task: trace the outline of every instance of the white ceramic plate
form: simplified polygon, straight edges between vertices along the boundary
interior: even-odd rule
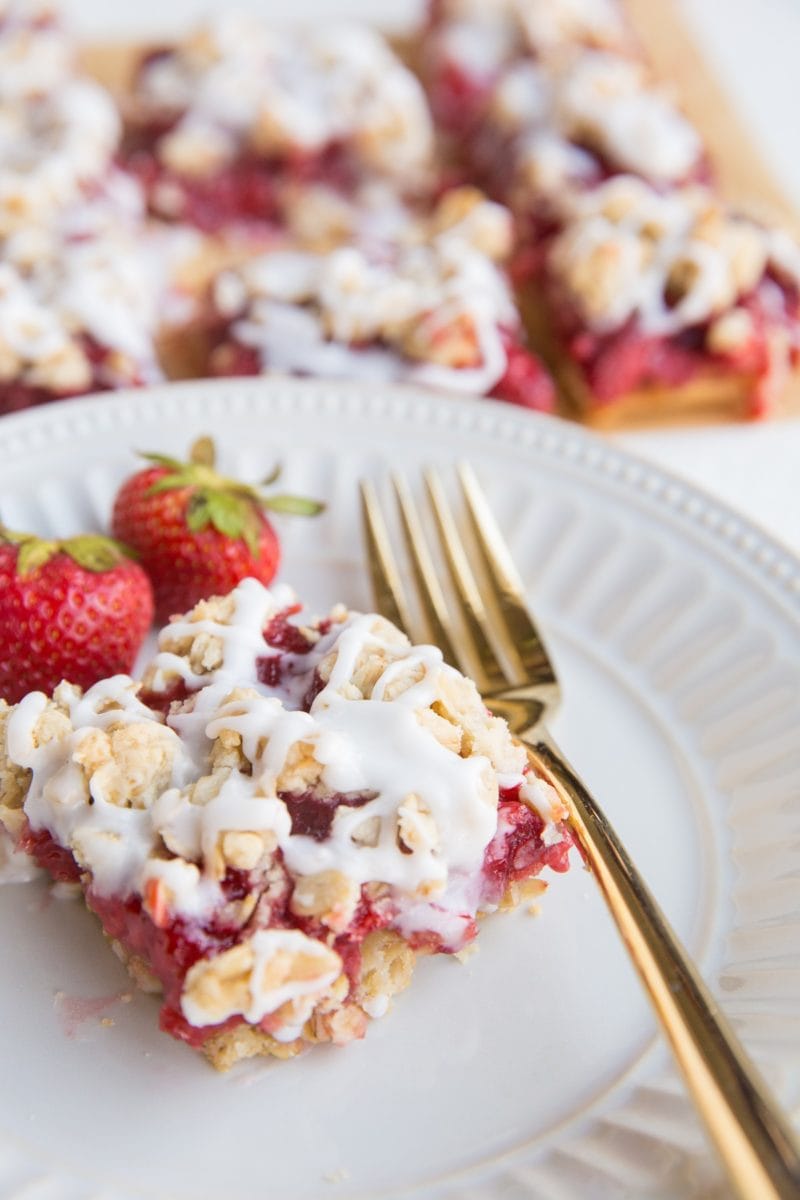
[[[346,385],[276,380],[202,383],[59,405],[0,422],[0,512],[8,526],[61,534],[104,525],[116,485],[134,467],[133,448],[182,451],[199,432],[214,432],[226,467],[258,479],[279,456],[291,489],[328,499],[329,510],[317,521],[284,520],[285,578],[321,609],[340,598],[357,607],[370,605],[358,526],[357,479],[467,457],[475,463],[525,578],[536,613],[550,636],[567,697],[556,733],[605,805],[669,915],[786,1104],[797,1100],[800,1075],[800,877],[796,866],[800,832],[800,563],[708,497],[572,427],[494,403],[452,401],[412,391],[372,391]],[[81,906],[52,899],[43,884],[10,886],[0,892],[0,1196],[74,1200],[144,1197],[314,1200],[318,1197],[521,1198],[708,1194],[715,1172],[592,879],[577,866],[554,881],[537,919],[525,913],[486,921],[480,953],[464,965],[445,959],[422,962],[411,988],[363,1042],[343,1050],[324,1048],[294,1062],[250,1065],[223,1077],[156,1030],[157,1002],[140,994],[125,1004],[126,977]]]

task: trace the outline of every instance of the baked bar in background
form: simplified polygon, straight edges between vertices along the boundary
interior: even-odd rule
[[[527,316],[560,383],[562,394],[578,417],[597,426],[610,427],[657,422],[670,417],[693,420],[758,418],[774,411],[800,358],[800,247],[784,230],[769,228],[727,209],[714,193],[699,185],[661,193],[635,177],[619,176],[580,196],[560,232],[544,242],[537,270],[523,260],[519,274]]]
[[[292,182],[322,182],[348,195],[367,177],[387,178],[402,192],[411,192],[428,181],[433,168],[433,130],[424,94],[415,76],[397,59],[382,36],[366,27],[343,24],[296,30],[274,28],[254,17],[225,13],[192,32],[177,45],[145,54],[136,70],[130,95],[126,98],[127,128],[123,158],[145,186],[153,212],[166,219],[187,221],[208,232],[248,230],[258,235],[268,221],[281,225],[281,189]]]
[[[777,409],[800,356],[800,249],[787,232],[763,226],[728,208],[713,190],[712,172],[700,135],[653,76],[627,21],[624,5],[613,0],[500,0],[482,5],[469,0],[434,0],[417,53],[445,150],[456,171],[479,182],[512,209],[515,223],[514,277],[523,318],[533,343],[557,378],[564,412],[601,427],[761,417]]]
[[[362,195],[358,208],[346,207],[334,191],[320,188],[296,191],[292,239],[217,275],[211,286],[204,315],[186,330],[183,354],[201,374],[252,375],[269,371],[374,382],[421,384],[459,394],[492,396],[541,411],[552,411],[556,396],[549,374],[529,347],[502,263],[513,247],[510,213],[471,188],[452,189],[431,209],[411,209],[381,190],[370,198]],[[181,356],[181,333],[175,340]]]

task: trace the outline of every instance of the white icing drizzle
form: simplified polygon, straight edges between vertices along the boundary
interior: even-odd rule
[[[270,618],[293,605],[295,601],[294,593],[287,585],[279,584],[270,590],[247,578],[231,594],[234,601],[233,616],[228,622],[209,617],[201,620],[192,619],[190,614],[172,620],[164,629],[159,639],[159,646],[190,640],[203,633],[218,639],[222,645],[222,665],[213,677],[236,687],[258,687],[257,659],[275,654],[264,640],[263,631]],[[151,667],[152,684],[156,690],[165,690],[169,675],[178,675],[191,690],[202,688],[210,683],[208,675],[193,671],[186,657],[161,648]]]
[[[557,134],[541,131],[524,137],[520,143],[515,178],[513,208],[529,206],[531,195],[535,195],[538,202],[546,205],[547,214],[561,215],[569,204],[569,196],[598,182],[600,175],[599,165],[595,157],[582,148],[574,145]]]
[[[143,196],[137,183],[120,172],[112,169],[89,199],[65,206],[54,219],[10,231],[0,245],[0,381],[16,380],[56,391],[84,391],[93,383],[119,386],[134,382],[158,382],[161,378],[154,342],[165,315],[177,308],[180,297],[173,281],[181,266],[197,251],[198,237],[192,231],[175,228],[157,228],[145,223]],[[99,365],[91,365],[82,340],[86,335],[111,354]]]
[[[245,14],[225,13],[198,30],[171,54],[143,67],[136,90],[146,112],[164,110],[181,114],[177,125],[158,144],[160,159],[177,170],[203,174],[247,149],[266,155],[298,151],[314,153],[343,141],[364,165],[401,179],[428,167],[432,147],[432,130],[424,96],[414,76],[396,59],[378,34],[366,28],[347,25],[301,31],[273,29]]]
[[[105,680],[84,693],[63,684],[56,692],[62,726],[52,734],[52,708],[42,693],[27,695],[8,717],[6,749],[10,761],[33,772],[24,810],[33,829],[45,828],[91,872],[95,891],[122,897],[134,892],[150,903],[154,885],[173,913],[200,919],[224,902],[217,859],[225,837],[240,832],[267,838],[265,845],[279,848],[291,876],[308,877],[335,870],[357,888],[370,881],[389,885],[400,932],[433,931],[453,950],[463,944],[481,900],[481,868],[486,849],[497,833],[498,784],[521,787],[554,831],[562,815],[545,785],[524,777],[525,753],[511,742],[504,724],[487,717],[473,685],[444,663],[437,647],[411,645],[380,617],[339,611],[306,654],[286,655],[281,664],[292,677],[275,688],[259,683],[257,662],[272,653],[262,637],[265,624],[293,600],[288,588],[269,590],[247,579],[233,593],[226,611],[173,622],[161,633],[162,647],[148,676],[149,685],[167,687],[177,673],[198,690],[168,718],[166,727],[135,697],[136,685],[124,675]],[[87,790],[81,764],[98,751],[93,741],[101,730],[112,740],[122,726],[128,730],[126,746],[139,745],[142,770],[166,761],[155,793],[120,791],[117,776],[97,761]],[[425,720],[435,702],[463,706],[462,720],[478,721],[485,750],[462,758],[455,747],[441,743]],[[310,794],[356,799],[333,808],[329,835],[322,840],[293,831],[285,796]],[[254,1023],[304,991],[272,993],[259,988],[259,964],[290,934],[271,930],[248,939],[258,959],[251,978],[252,1004],[241,1012]],[[169,647],[212,638],[222,645],[217,668],[199,673]],[[212,751],[235,735],[248,769],[229,764],[199,800],[194,790],[208,780]],[[323,668],[328,677],[306,712],[297,707],[316,672]],[[195,1024],[213,1023],[188,1001],[183,1012]],[[315,985],[316,993],[333,982],[336,972]],[[49,741],[40,733],[51,722]]]
[[[37,746],[34,731],[48,704],[46,695],[36,692],[25,696],[7,720],[7,750],[10,761],[33,771],[33,780],[25,802],[25,813],[33,830],[46,828],[61,846],[73,849],[79,862],[90,869],[99,892],[117,892],[124,896],[139,886],[143,865],[156,850],[157,836],[147,808],[124,807],[107,798],[100,773],[93,777],[89,795],[74,757],[90,730],[104,730],[108,726],[157,721],[153,713],[136,699],[134,682],[125,676],[115,676],[94,686],[84,694],[62,686],[58,692],[67,710],[72,733]],[[173,781],[183,784],[193,768],[183,753],[178,737],[171,730],[161,729],[161,736],[172,744],[174,758]]]
[[[167,257],[148,254],[146,236],[137,241],[122,230],[93,239],[62,241],[37,237],[34,230],[10,240],[6,261],[0,263],[0,380],[16,380],[58,392],[86,390],[95,382],[119,386],[127,382],[157,382],[161,377],[153,344],[160,320],[160,304],[167,292]],[[82,337],[91,337],[103,350],[116,352],[101,364],[93,367],[84,348]]]
[[[440,230],[407,214],[405,224],[380,238],[374,230],[370,240],[321,252],[306,250],[276,250],[220,276],[215,285],[216,308],[231,318],[234,340],[258,350],[264,370],[419,383],[472,394],[487,393],[504,374],[507,360],[500,329],[515,330],[518,320],[505,278],[485,247],[505,246],[509,236],[509,213],[497,205],[481,199],[451,225]]]
[[[73,78],[65,81],[46,95],[0,103],[0,236],[34,222],[43,222],[55,216],[61,208],[80,199],[90,187],[101,181],[109,170],[120,134],[120,120],[110,96],[98,85],[88,80]]]
[[[554,103],[557,128],[570,140],[587,136],[612,163],[623,170],[639,174],[656,182],[675,182],[687,177],[700,160],[703,148],[698,134],[663,91],[649,83],[646,71],[640,64],[617,56],[595,52],[580,54],[564,73],[556,76]]]
[[[230,1013],[240,1012],[248,1022],[255,1024],[284,1005],[318,997],[331,986],[341,971],[341,961],[320,943],[295,930],[258,930],[248,941],[255,960],[249,972],[250,1003],[233,1009]],[[320,960],[322,970],[306,979],[291,979],[276,986],[261,985],[265,970],[278,955],[292,956],[301,955],[307,960]],[[210,1023],[206,1011],[185,993],[182,999],[182,1011],[190,1023],[200,1026]],[[281,1041],[291,1041],[301,1033],[297,1024],[276,1031],[275,1036]]]
[[[552,160],[553,144],[560,141],[562,159],[571,169],[566,176],[573,185],[586,183],[589,170],[576,171],[576,153],[594,160],[595,175],[600,167],[597,156],[617,170],[630,172],[660,184],[680,182],[690,176],[701,160],[703,149],[699,135],[662,90],[652,84],[643,65],[626,57],[595,51],[580,51],[538,64],[525,59],[513,65],[499,78],[492,96],[491,114],[505,132],[517,138],[514,150],[518,199],[524,198],[526,183],[529,197],[538,194],[537,171],[542,171],[541,154],[549,151]],[[556,186],[545,190],[558,199]]]
[[[621,5],[615,0],[521,0],[518,5],[529,47],[541,54],[577,43],[594,46],[622,48],[630,44],[630,34]]]
[[[458,64],[487,96],[488,112],[483,125],[511,142],[503,150],[513,163],[513,204],[528,212],[532,203],[543,200],[558,214],[575,190],[593,183],[607,169],[634,173],[659,184],[677,184],[691,177],[702,161],[703,149],[700,137],[663,88],[656,86],[644,63],[636,55],[620,6],[613,0],[511,0],[480,5],[468,0],[456,0],[444,6],[444,19],[434,30],[432,56],[434,78],[450,61]]]
[[[432,45],[427,52],[436,59],[457,64],[470,78],[486,85],[513,56],[517,46],[516,29],[489,5],[472,19],[453,19],[434,32]]]

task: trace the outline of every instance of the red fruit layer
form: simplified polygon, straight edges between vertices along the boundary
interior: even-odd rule
[[[538,358],[510,334],[504,334],[504,342],[507,358],[507,365],[504,375],[492,389],[490,396],[540,412],[553,412],[556,404],[556,393],[554,384],[550,376]]]
[[[152,691],[146,688],[141,689],[138,695],[139,700],[149,708],[165,717],[167,716],[173,703],[179,703],[185,700],[190,693],[183,679],[177,679],[164,691]]]
[[[226,904],[202,922],[174,917],[157,924],[136,895],[125,898],[101,895],[89,884],[85,891],[87,906],[98,915],[106,936],[119,942],[130,955],[141,958],[161,983],[165,994],[159,1022],[163,1031],[198,1048],[210,1037],[245,1022],[239,1015],[215,1026],[192,1026],[181,1013],[180,1000],[186,973],[199,958],[215,956],[262,928],[297,928],[311,935],[325,936],[326,931],[312,920],[297,919],[289,909],[292,887],[288,874],[276,885],[272,868],[270,882],[256,872],[229,871],[222,884]],[[545,864],[559,873],[567,868],[570,842],[546,847],[540,838],[544,825],[541,816],[518,799],[518,788],[501,792],[498,833],[486,851],[483,869],[485,904],[497,903],[510,882],[537,874]],[[372,901],[363,896],[349,928],[333,942],[353,987],[360,973],[360,945],[370,932],[391,925],[396,912],[390,898]],[[27,825],[18,844],[57,880],[76,881],[81,874],[73,856],[43,830],[33,832]],[[236,921],[236,902],[255,890],[260,898],[252,915],[244,927]],[[421,952],[442,951],[439,935],[420,933],[410,943]],[[332,817],[338,803],[354,804],[352,797],[333,797],[324,804]],[[465,932],[470,939],[476,931],[475,921],[465,920]],[[301,805],[310,801],[309,796],[284,799]],[[259,1026],[270,1032],[269,1016]]]
[[[538,812],[519,799],[519,788],[501,790],[498,811],[498,827],[496,835],[486,850],[483,868],[486,889],[484,903],[498,903],[510,883],[536,876],[545,865],[559,874],[569,869],[569,852],[573,843],[567,826],[559,826],[564,839],[552,845],[547,845],[541,840],[545,822]]]
[[[374,794],[356,795],[347,795],[335,794],[328,796],[320,796],[310,791],[298,794],[289,794],[279,793],[287,808],[291,819],[291,834],[309,836],[317,842],[323,842],[329,837],[334,817],[340,807],[360,808],[374,798]]]
[[[428,88],[428,97],[437,127],[454,138],[456,150],[464,153],[490,98],[493,78],[489,77],[482,79],[472,75],[459,64],[449,60],[431,70]]]
[[[81,872],[71,852],[58,844],[46,829],[34,831],[26,820],[17,845],[20,850],[30,855],[39,867],[47,871],[55,881],[71,883],[80,881]]]
[[[302,605],[296,604],[283,610],[270,619],[263,631],[264,638],[268,645],[276,649],[289,653],[304,655],[310,652],[315,643],[308,640],[299,628],[289,622],[289,617],[302,611]]]
[[[348,194],[355,190],[357,173],[345,148],[335,143],[319,154],[297,153],[279,158],[266,159],[244,154],[205,177],[189,177],[167,169],[158,158],[157,140],[171,122],[160,122],[152,126],[152,137],[142,130],[131,140],[121,159],[121,166],[135,176],[144,188],[151,210],[158,216],[187,222],[207,233],[218,233],[236,224],[259,227],[281,225],[280,189],[284,184],[319,182]]]
[[[229,166],[206,179],[188,179],[164,169],[155,157],[147,151],[136,151],[123,165],[143,186],[151,209],[156,215],[186,222],[207,233],[217,233],[236,222],[269,224],[278,218],[274,179],[261,162],[243,160]]]
[[[757,381],[751,401],[751,417],[762,416],[769,405],[769,386],[775,364],[770,344],[775,330],[782,327],[796,331],[800,310],[797,293],[771,280],[772,287],[782,287],[784,314],[776,313],[773,292],[766,298],[759,289],[739,302],[752,318],[754,335],[736,352],[724,356],[712,353],[705,348],[709,322],[689,328],[669,337],[643,335],[633,320],[612,334],[597,334],[577,329],[574,316],[553,305],[566,353],[580,369],[597,405],[609,403],[637,389],[653,385],[679,387],[703,372],[716,368],[722,372],[753,376]],[[792,365],[797,364],[799,347],[795,346],[790,355]]]

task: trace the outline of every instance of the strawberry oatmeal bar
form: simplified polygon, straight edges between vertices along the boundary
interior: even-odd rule
[[[101,86],[77,73],[75,46],[49,6],[36,0],[0,4],[0,345],[0,414],[80,393],[155,382],[162,378],[155,347],[156,335],[170,307],[171,271],[178,261],[176,237],[146,229],[144,199],[139,185],[114,164],[123,125],[113,99]]]
[[[596,425],[608,427],[670,420],[761,417],[773,409],[800,354],[800,249],[786,232],[768,229],[729,210],[709,186],[710,169],[700,135],[652,78],[625,18],[624,7],[613,0],[499,0],[484,5],[469,0],[439,0],[432,5],[420,56],[433,109],[459,167],[510,207],[515,219],[515,249],[511,267],[525,324],[535,346],[556,376],[566,411]]]
[[[0,224],[0,239],[31,226],[43,227],[60,220],[65,208],[88,201],[105,191],[109,178],[114,176],[114,159],[123,127],[114,101],[106,90],[79,72],[75,42],[48,0],[0,0]]]
[[[612,425],[661,417],[665,410],[687,417],[758,417],[768,412],[800,357],[800,248],[783,230],[769,229],[727,210],[713,193],[698,185],[661,194],[637,178],[622,175],[581,197],[564,229],[549,243],[537,281],[547,308],[539,301],[533,319],[548,327],[543,338],[551,347],[551,364],[577,413],[597,425]]]
[[[415,646],[381,617],[335,609],[323,620],[307,622],[289,591],[246,580],[227,596],[203,602],[161,631],[158,653],[140,685],[125,675],[102,681],[85,692],[63,682],[51,697],[35,692],[0,713],[1,820],[17,844],[58,880],[77,880],[113,946],[142,988],[162,992],[161,1029],[199,1049],[220,1069],[257,1054],[291,1057],[309,1044],[357,1039],[408,983],[418,954],[459,952],[476,937],[476,916],[545,887],[535,878],[543,867],[565,871],[571,842],[557,796],[532,770],[504,722],[488,714],[474,686],[429,646]]]
[[[645,63],[637,57],[617,4],[595,1],[578,5],[566,0],[551,5],[493,4],[484,7],[452,2],[434,13],[434,33],[425,46],[432,107],[444,129],[455,135],[457,156],[496,196],[512,204],[520,220],[520,232],[529,238],[559,221],[561,200],[620,172],[635,173],[662,187],[704,177],[708,170],[700,136],[661,87],[656,86]]]
[[[281,223],[284,186],[299,181],[321,180],[347,194],[366,176],[386,177],[403,191],[412,191],[424,182],[432,166],[432,126],[422,88],[378,34],[364,27],[310,28],[302,32],[275,29],[242,14],[224,14],[198,30],[177,46],[148,54],[140,64],[130,99],[125,161],[146,185],[153,212],[169,219],[183,219],[206,231],[217,232],[251,224],[261,233],[266,221]]]
[[[154,345],[168,289],[163,264],[155,244],[150,250],[130,233],[120,228],[97,237],[62,237],[31,229],[7,241],[0,264],[0,413],[7,413],[68,396],[160,381],[162,375]]]
[[[199,331],[207,356],[201,368],[213,375],[250,375],[267,371],[422,384],[464,394],[493,396],[545,412],[554,408],[555,394],[550,376],[528,347],[508,283],[499,263],[510,253],[512,241],[511,214],[470,187],[449,191],[426,215],[396,206],[363,213],[359,234],[340,246],[332,229],[329,249],[277,248],[217,277],[212,290],[209,315]],[[320,217],[323,197],[316,196],[315,212]],[[326,225],[317,219],[317,242]],[[332,218],[341,215],[341,205],[331,211]]]

